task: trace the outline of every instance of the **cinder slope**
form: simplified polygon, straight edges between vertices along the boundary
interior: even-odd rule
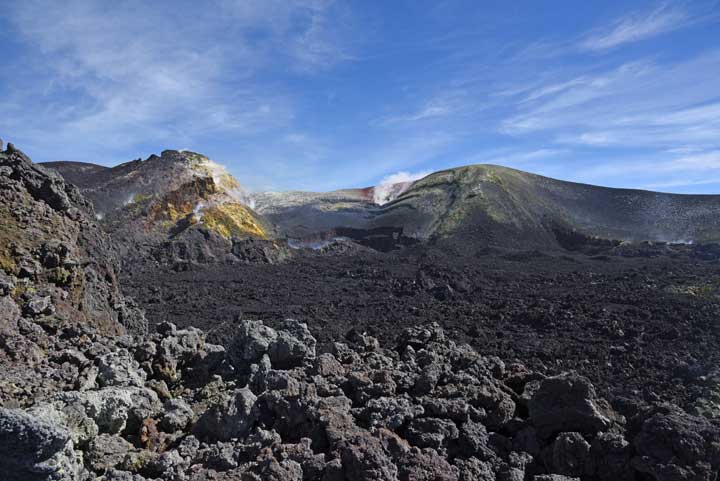
[[[504,167],[489,165],[476,165],[437,172],[418,181],[397,199],[383,208],[373,220],[374,225],[403,225],[406,234],[424,238],[454,235],[483,235],[493,243],[505,245],[545,245],[555,240],[557,229],[568,230],[599,238],[633,241],[694,242],[716,242],[720,240],[720,195],[683,195],[659,193],[639,190],[617,189],[560,181]]]
[[[364,189],[347,189],[324,193],[295,191],[285,192],[272,192],[253,194],[253,200],[256,211],[272,222],[283,235],[293,238],[302,238],[340,227],[367,228],[371,221],[378,206],[373,201],[372,188]]]
[[[464,239],[469,242],[515,248],[556,248],[568,234],[625,241],[694,242],[720,242],[720,196],[666,194],[639,190],[615,189],[561,181],[495,165],[474,165],[436,172],[393,193],[397,197],[381,206],[376,201],[375,188],[349,189],[325,193],[291,191],[247,194],[233,177],[203,156],[189,152],[164,151],[161,156],[131,162],[109,169],[91,164],[57,163],[48,164],[76,183],[106,217],[104,224],[110,231],[137,244],[150,240],[154,243],[187,235],[199,229],[223,238],[281,238],[310,239],[329,235],[344,228],[354,229],[359,237],[364,232],[381,230],[420,240],[444,238]]]

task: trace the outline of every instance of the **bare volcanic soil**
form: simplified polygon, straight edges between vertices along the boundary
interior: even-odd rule
[[[174,266],[126,265],[123,273],[125,290],[139,302],[154,322],[170,321],[180,326],[197,326],[208,332],[210,341],[222,344],[232,337],[239,319],[261,319],[273,327],[288,317],[307,323],[322,352],[353,329],[378,337],[387,345],[397,341],[404,328],[438,322],[450,339],[469,343],[484,355],[497,355],[506,362],[520,360],[533,369],[549,375],[575,370],[593,380],[601,395],[618,403],[625,398],[670,401],[688,407],[701,393],[695,380],[717,366],[720,359],[720,273],[717,255],[691,247],[617,251],[596,255],[565,252],[504,252],[426,245],[389,253],[365,250],[347,255],[319,255],[308,251],[279,264],[190,265]]]

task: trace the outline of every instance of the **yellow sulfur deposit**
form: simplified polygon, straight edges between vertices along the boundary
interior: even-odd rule
[[[207,228],[227,238],[249,236],[254,238],[267,239],[267,234],[264,228],[260,225],[255,217],[247,207],[239,203],[231,203],[231,202],[205,208],[203,212],[202,221]]]

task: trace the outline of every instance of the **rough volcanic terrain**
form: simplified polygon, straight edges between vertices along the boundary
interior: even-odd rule
[[[124,269],[123,283],[147,310],[150,319],[200,327],[208,331],[211,339],[220,343],[238,319],[251,318],[277,323],[289,317],[305,322],[324,349],[353,328],[393,343],[404,328],[438,322],[452,339],[469,343],[483,353],[496,355],[508,362],[518,359],[547,374],[574,369],[593,379],[606,396],[654,396],[683,404],[691,402],[698,392],[686,384],[686,369],[708,370],[720,362],[720,248],[691,246],[621,246],[593,256],[571,251],[549,253],[482,250],[472,253],[446,245],[422,246],[385,254],[365,249],[345,255],[307,253],[277,264],[257,263],[225,265],[184,264],[161,267]]]
[[[133,252],[101,230],[91,205],[78,190],[11,147],[0,154],[0,478],[4,481],[366,481],[715,481],[720,467],[719,271],[720,249],[717,245],[630,244],[584,236],[573,230],[551,227],[556,242],[543,252],[490,248],[471,232],[425,242],[409,242],[396,230],[340,230],[302,250],[286,241],[226,237],[211,248],[212,228],[198,224],[182,239],[158,243],[118,260],[117,252]],[[147,315],[147,320],[126,294],[133,294]]]

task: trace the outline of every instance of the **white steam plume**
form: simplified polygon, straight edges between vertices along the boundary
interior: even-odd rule
[[[200,202],[194,207],[193,211],[193,215],[196,222],[201,223],[202,223],[203,211],[206,206],[204,202]]]
[[[415,181],[427,176],[432,172],[424,171],[413,173],[401,171],[384,177],[374,189],[373,198],[374,202],[379,205],[383,205],[394,200],[403,193],[410,188]]]
[[[225,166],[208,159],[203,162],[204,167],[205,167],[209,170],[214,182],[216,186],[219,186],[221,182],[223,177],[230,175]]]
[[[234,201],[253,209],[255,208],[255,200],[251,193],[245,190],[233,177],[225,166],[209,159],[203,159],[202,164],[205,173],[209,173],[216,187],[220,188],[224,196],[219,196],[212,199],[208,202],[199,202],[192,211],[196,222],[202,223],[203,213],[206,208],[215,206]]]
[[[236,188],[228,188],[228,185],[223,185],[223,179],[232,179],[232,176],[225,166],[209,159],[205,159],[203,162],[203,166],[209,171],[214,183],[218,187],[222,187],[225,193],[229,195],[234,200],[252,209],[255,207],[255,200],[251,193],[238,184]],[[201,221],[202,213],[202,209],[208,206],[204,205],[199,209],[200,217],[195,216]]]

